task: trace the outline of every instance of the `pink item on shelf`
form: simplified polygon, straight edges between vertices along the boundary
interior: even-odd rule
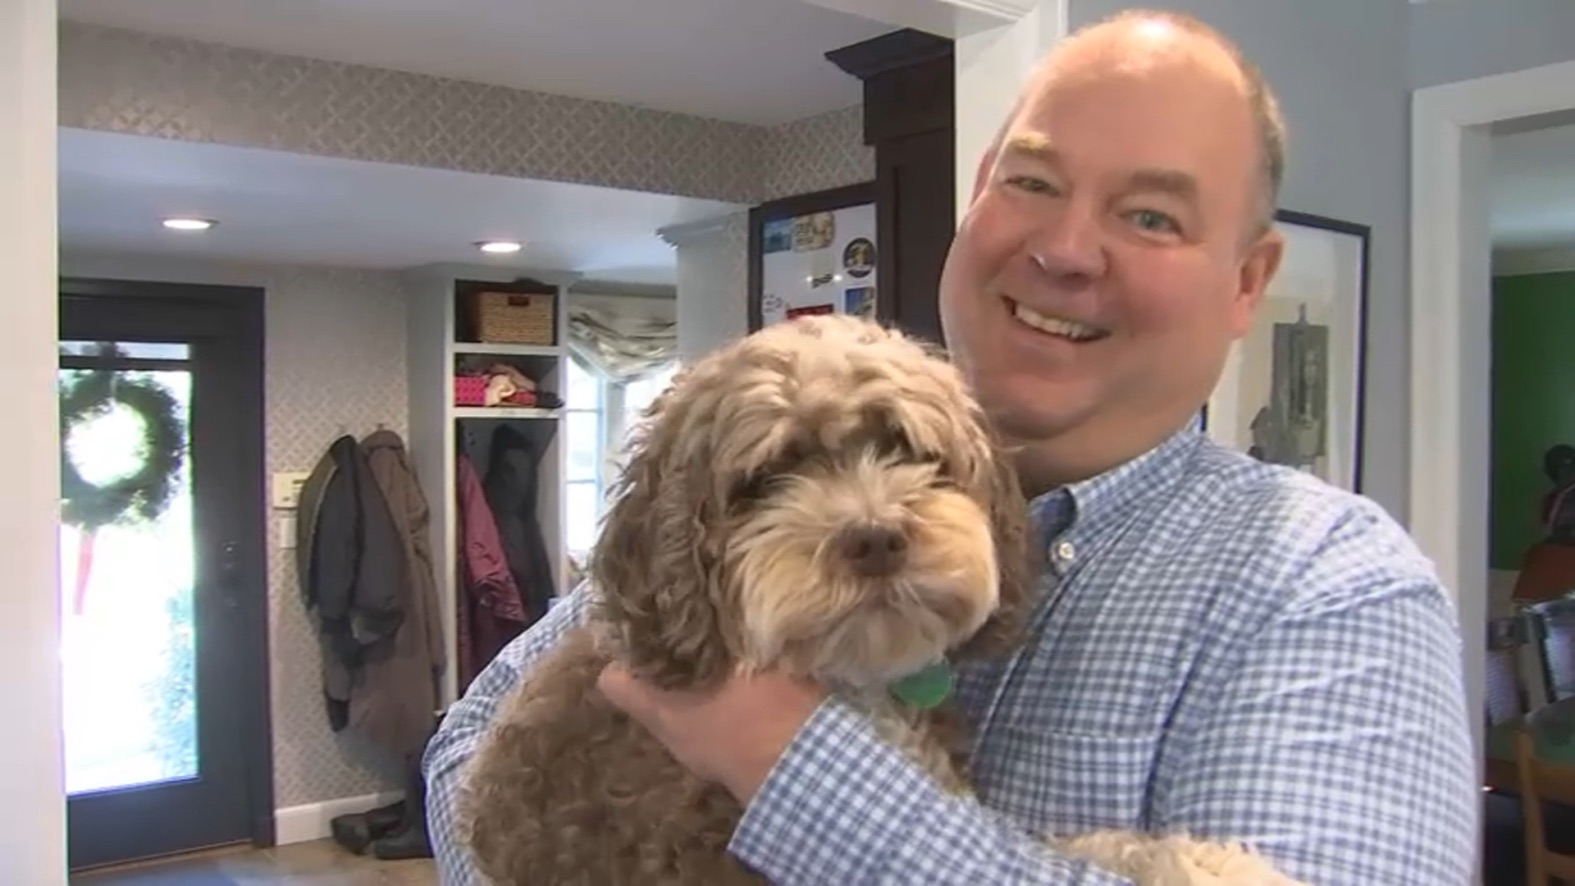
[[[457,376],[454,380],[454,403],[458,406],[480,406],[485,405],[486,401],[487,378],[482,376]]]

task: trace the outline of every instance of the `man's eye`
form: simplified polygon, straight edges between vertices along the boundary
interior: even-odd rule
[[[1035,177],[1023,175],[1013,175],[1006,178],[1007,185],[1032,193],[1054,193],[1054,188],[1050,183]]]
[[[1128,214],[1129,218],[1140,228],[1146,231],[1160,233],[1175,233],[1179,231],[1179,225],[1172,217],[1164,213],[1152,210],[1137,210]]]

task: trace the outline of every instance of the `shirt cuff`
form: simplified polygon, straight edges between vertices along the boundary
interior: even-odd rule
[[[944,795],[930,778],[876,735],[866,719],[834,696],[821,704],[792,741],[750,803],[731,840],[728,850],[740,861],[777,885],[862,882],[885,867],[889,856],[898,850],[913,818]]]

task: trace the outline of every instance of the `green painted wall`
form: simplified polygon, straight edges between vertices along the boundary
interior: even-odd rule
[[[1495,278],[1492,305],[1492,448],[1490,561],[1493,569],[1517,570],[1526,549],[1539,535],[1538,515],[1541,498],[1550,486],[1542,471],[1542,455],[1548,447],[1561,441],[1575,445],[1575,271]]]

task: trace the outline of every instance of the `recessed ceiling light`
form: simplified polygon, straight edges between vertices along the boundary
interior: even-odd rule
[[[519,252],[522,247],[520,243],[515,241],[481,241],[476,244],[477,248],[484,253],[495,254],[509,254]]]
[[[175,217],[164,219],[162,223],[164,227],[174,230],[185,231],[198,231],[210,229],[217,223],[213,220],[193,217]]]

